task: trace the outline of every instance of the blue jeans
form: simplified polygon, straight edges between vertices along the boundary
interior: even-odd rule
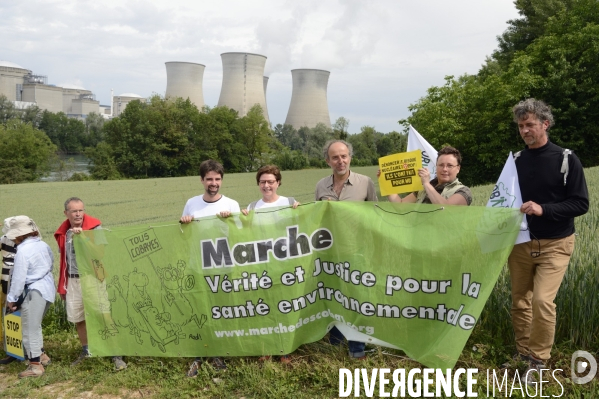
[[[356,358],[365,356],[365,343],[361,342],[353,341],[348,341],[349,353],[350,357]],[[333,345],[338,345],[342,343],[345,339],[344,335],[341,332],[337,327],[334,327],[330,330],[329,343]]]

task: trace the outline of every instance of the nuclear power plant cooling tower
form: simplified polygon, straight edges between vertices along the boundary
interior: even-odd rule
[[[254,105],[258,104],[262,107],[265,119],[269,120],[265,97],[265,90],[263,77],[266,57],[258,54],[242,53],[231,52],[221,54],[223,66],[223,77],[221,91],[218,103],[219,107],[225,105],[237,111],[240,117],[245,116]]]
[[[204,105],[203,88],[203,77],[205,65],[187,62],[166,62],[167,80],[166,97],[180,97],[184,99],[188,99],[201,110]]]
[[[291,101],[285,124],[290,124],[296,129],[305,126],[311,128],[315,127],[319,122],[331,127],[327,98],[327,87],[330,73],[329,71],[313,69],[295,69],[291,71],[293,85]]]

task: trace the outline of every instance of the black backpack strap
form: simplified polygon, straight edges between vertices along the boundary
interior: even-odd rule
[[[520,155],[521,155],[522,151],[519,151],[513,155],[514,161],[516,161]]]
[[[573,153],[572,152],[572,151],[568,149],[564,149],[563,152],[563,157],[562,164],[560,172],[564,174],[564,187],[566,184],[567,178],[569,171],[569,167],[568,156]]]

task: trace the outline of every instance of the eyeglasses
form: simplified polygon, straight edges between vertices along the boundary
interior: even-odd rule
[[[444,170],[442,169],[452,170],[459,165],[443,164],[439,164],[441,165],[437,165],[437,169],[439,169]]]
[[[259,183],[261,185],[266,185],[266,184],[270,185],[274,185],[277,181],[275,180],[260,180]]]
[[[540,257],[542,253],[541,250],[541,244],[539,239],[530,232],[530,221],[529,224],[528,228],[531,239],[531,250],[530,254],[532,258],[536,258]],[[537,250],[535,251],[534,249],[536,244]]]

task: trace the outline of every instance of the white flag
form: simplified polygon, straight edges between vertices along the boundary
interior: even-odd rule
[[[428,169],[430,173],[431,180],[436,177],[436,172],[437,152],[410,124],[409,128],[407,148],[407,152],[418,150],[422,150],[422,163],[423,167]]]
[[[515,208],[519,209],[523,204],[522,199],[515,162],[511,151],[505,164],[501,174],[487,204],[487,207],[494,207]],[[530,237],[526,217],[524,217],[521,225],[520,232],[514,244],[518,244],[530,241]]]

